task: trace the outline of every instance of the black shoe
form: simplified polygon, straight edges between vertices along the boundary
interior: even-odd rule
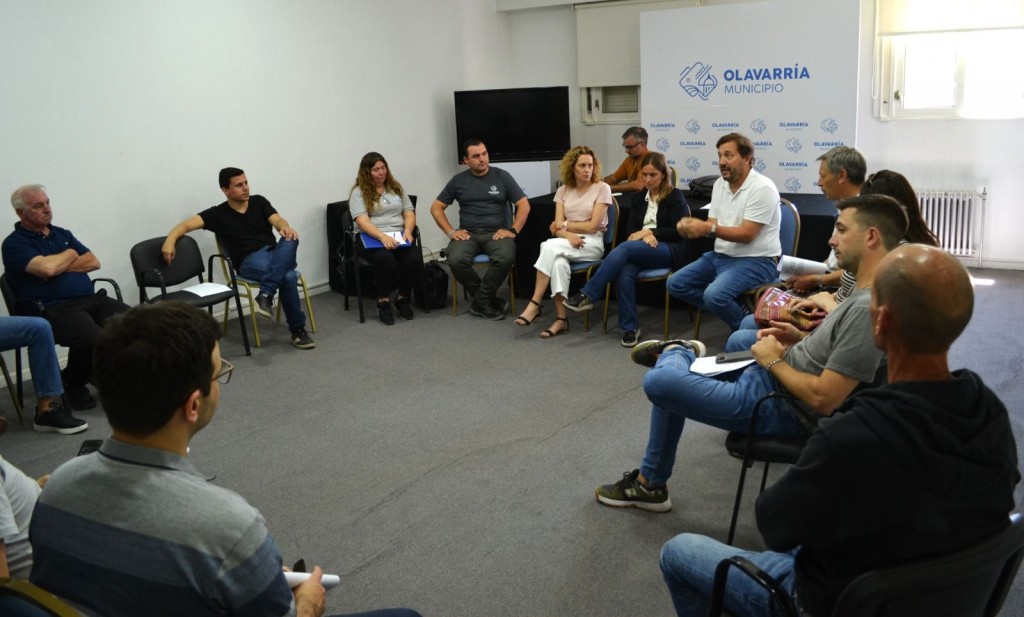
[[[594,305],[591,299],[581,292],[574,295],[564,302],[565,308],[575,312],[579,312],[591,310]]]
[[[389,326],[395,323],[393,314],[392,314],[390,302],[386,300],[384,301],[379,301],[376,306],[379,322]]]
[[[251,308],[259,315],[266,318],[273,318],[273,298],[267,294],[259,293],[255,299],[255,305]]]
[[[65,391],[65,395],[72,409],[81,411],[94,409],[97,405],[97,401],[90,393],[86,386],[74,387],[64,384]]]
[[[495,321],[504,319],[505,314],[499,311],[492,306],[488,305],[484,306],[479,305],[476,301],[472,301],[469,311],[472,315]]]
[[[33,427],[36,432],[54,432],[67,435],[79,433],[88,429],[88,424],[83,420],[75,417],[59,403],[53,402],[45,413],[40,413],[37,408],[34,418]]]
[[[498,297],[494,297],[491,302],[491,306],[502,314],[506,314],[508,312],[509,302],[502,298]]]
[[[623,334],[621,341],[621,345],[624,347],[631,348],[636,346],[639,343],[640,329],[634,330],[626,330]]]
[[[308,334],[304,328],[299,329],[291,332],[291,342],[296,348],[303,349],[311,349],[316,347],[315,343]]]
[[[397,297],[395,303],[395,307],[401,319],[406,320],[412,320],[414,317],[414,312],[411,306],[410,298],[406,297]]]

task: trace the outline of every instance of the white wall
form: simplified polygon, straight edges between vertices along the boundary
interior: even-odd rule
[[[71,228],[102,259],[103,274],[119,279],[132,302],[136,296],[127,254],[132,243],[163,234],[179,220],[221,200],[215,173],[226,164],[245,168],[254,190],[269,197],[301,232],[300,267],[314,285],[328,280],[324,204],[347,196],[360,156],[370,149],[382,152],[405,187],[428,203],[455,170],[453,90],[521,86],[569,85],[573,142],[592,145],[608,170],[622,160],[621,125],[585,126],[580,122],[574,16],[569,5],[498,13],[493,0],[394,0],[376,3],[332,0],[181,0],[163,3],[116,0],[0,1],[0,149],[0,188],[5,196],[19,184],[40,181],[49,187],[57,224]],[[905,172],[919,188],[987,187],[990,195],[986,232],[986,264],[1024,269],[1024,245],[1015,238],[1024,227],[1022,150],[1013,137],[1023,134],[1024,121],[877,121],[870,117],[870,66],[874,2],[863,0],[858,144],[874,169],[889,167]],[[427,245],[439,249],[443,241],[423,206],[419,214]],[[210,234],[201,234],[204,250],[214,247]],[[707,0],[705,4],[722,4],[736,0]],[[16,220],[8,209],[7,225]]]
[[[888,167],[905,174],[919,189],[940,189],[987,188],[989,194],[984,234],[984,266],[1024,269],[1024,242],[1019,240],[1024,222],[1024,151],[1019,142],[1024,132],[1024,120],[985,121],[979,120],[904,120],[885,123],[873,118],[871,112],[871,80],[874,14],[874,0],[862,0],[858,100],[858,128],[856,145],[866,156],[871,171]],[[547,85],[561,80],[572,88],[578,88],[574,49],[566,49],[566,39],[576,29],[572,7],[561,6],[512,12],[509,23],[512,42],[511,69],[515,85]],[[626,125],[583,126],[580,120],[579,103],[576,99],[571,110],[573,143],[586,143],[596,150],[606,168],[612,168],[624,157],[619,138]],[[739,4],[740,0],[705,0],[704,5]],[[848,0],[821,0],[829,2],[843,2]]]
[[[507,17],[495,11],[493,0],[396,0],[378,3],[325,0],[180,0],[160,3],[117,0],[27,2],[0,0],[0,146],[4,152],[0,186],[4,195],[23,183],[40,182],[48,186],[57,225],[70,228],[103,262],[102,275],[116,277],[132,304],[137,297],[127,253],[136,241],[164,234],[178,221],[224,199],[215,181],[219,168],[230,165],[245,168],[254,192],[266,195],[301,234],[300,267],[312,284],[328,280],[324,204],[347,197],[361,156],[370,149],[384,153],[398,179],[427,205],[457,169],[452,91],[508,86],[510,74]],[[419,216],[429,247],[441,248],[441,236],[423,206]],[[205,251],[213,250],[212,234],[198,234]],[[6,226],[17,218],[9,208]]]

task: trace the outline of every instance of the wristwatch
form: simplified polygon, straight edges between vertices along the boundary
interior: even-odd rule
[[[717,230],[717,224],[712,224],[710,231],[707,236],[713,238],[716,236]]]

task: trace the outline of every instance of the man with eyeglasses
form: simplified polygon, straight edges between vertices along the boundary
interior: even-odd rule
[[[188,462],[189,443],[214,417],[220,398],[220,384],[229,382],[234,366],[220,358],[218,323],[207,312],[181,303],[166,302],[136,307],[109,322],[95,343],[94,373],[99,395],[113,433],[95,453],[77,457],[55,470],[39,498],[29,530],[35,558],[30,581],[90,612],[110,617],[145,615],[156,617],[175,615],[322,616],[325,608],[325,590],[321,583],[322,569],[315,567],[309,579],[291,590],[282,571],[282,558],[261,514],[238,494],[212,484]],[[416,612],[399,610],[374,613],[396,617],[412,617]]]
[[[622,146],[628,155],[616,171],[605,177],[604,181],[610,185],[613,191],[622,192],[640,191],[645,188],[640,172],[642,159],[650,152],[647,147],[648,133],[644,128],[637,126],[632,126],[622,136]]]

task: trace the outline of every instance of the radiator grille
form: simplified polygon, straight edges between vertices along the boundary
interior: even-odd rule
[[[918,192],[922,216],[939,240],[940,246],[955,256],[977,258],[980,263],[981,253],[981,217],[987,192],[923,190]]]

